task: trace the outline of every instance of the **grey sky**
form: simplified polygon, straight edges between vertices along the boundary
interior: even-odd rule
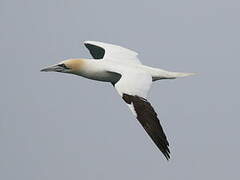
[[[239,81],[240,3],[236,0],[212,0],[192,1],[188,0],[154,1],[123,0],[119,1],[86,1],[68,0],[34,1],[0,0],[0,80],[1,84],[0,103],[0,180],[26,180],[105,179],[136,179],[140,180],[151,179],[192,179],[196,180],[205,179],[239,179],[240,143],[239,134],[239,94],[240,90]],[[158,114],[170,142],[171,158],[168,163],[109,83],[100,83],[74,76],[57,73],[39,73],[41,68],[71,57],[91,57],[82,44],[83,40],[96,40],[121,45],[137,51],[141,60],[144,64],[174,71],[197,72],[198,76],[173,80],[159,81],[154,84],[149,98]]]

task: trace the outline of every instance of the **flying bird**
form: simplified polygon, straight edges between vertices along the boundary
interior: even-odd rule
[[[129,49],[119,46],[101,42],[93,41],[85,41],[84,44],[94,59],[73,58],[65,60],[59,63],[43,69],[40,71],[49,72],[55,72],[68,73],[99,81],[110,82],[114,87],[140,123],[156,145],[166,158],[168,160],[170,157],[169,143],[154,109],[147,99],[148,93],[153,81],[164,79],[174,79],[178,77],[183,77],[193,75],[193,73],[172,72],[157,68],[155,68],[143,65],[138,58],[137,53]]]

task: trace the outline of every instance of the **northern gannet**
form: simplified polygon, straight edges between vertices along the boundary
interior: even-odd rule
[[[170,157],[169,143],[155,111],[147,99],[148,92],[152,84],[152,82],[163,79],[174,79],[178,77],[183,77],[193,75],[193,73],[188,73],[170,72],[162,69],[146,66],[141,63],[137,56],[138,54],[133,51],[123,47],[106,43],[93,41],[85,41],[84,44],[94,59],[68,59],[49,67],[43,69],[40,71],[50,72],[48,71],[56,72],[69,73],[85,77],[86,78],[99,81],[110,82],[115,88],[119,94],[131,110],[150,137],[167,159],[167,161]]]

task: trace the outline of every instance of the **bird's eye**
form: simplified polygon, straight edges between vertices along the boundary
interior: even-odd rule
[[[65,69],[69,69],[63,62],[62,64],[59,64],[57,65]]]

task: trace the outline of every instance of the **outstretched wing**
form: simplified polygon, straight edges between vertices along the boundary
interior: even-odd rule
[[[90,53],[94,59],[103,59],[115,61],[120,62],[133,63],[137,64],[141,64],[141,63],[137,57],[138,54],[135,52],[129,49],[119,46],[101,42],[93,41],[85,41],[84,44],[90,52]]]
[[[151,75],[145,72],[135,71],[129,71],[122,74],[121,79],[115,84],[115,88],[122,97],[145,130],[157,146],[162,153],[163,153],[167,160],[170,158],[170,151],[168,147],[169,145],[168,141],[158,118],[156,113],[151,105],[147,100],[147,95],[152,83],[152,79]]]

